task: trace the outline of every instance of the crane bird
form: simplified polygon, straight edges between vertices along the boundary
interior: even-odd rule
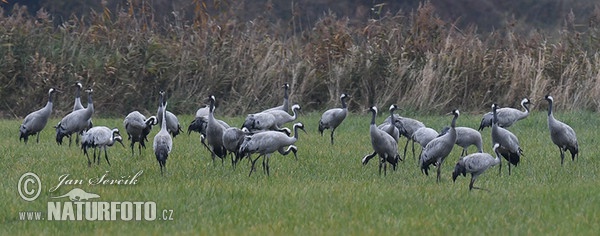
[[[172,113],[171,112],[164,109],[166,112],[166,116],[167,129],[170,134],[174,137],[176,137],[179,133],[183,131],[181,128],[180,124],[177,117]],[[158,120],[158,124],[162,124],[163,119],[162,118],[162,111],[160,108],[161,104],[159,104],[159,108],[156,116]],[[165,96],[165,92],[161,90],[159,93],[162,100],[166,101],[167,100],[163,97]]]
[[[456,143],[455,144],[463,148],[460,157],[464,156],[468,154],[468,147],[472,146],[472,145],[476,147],[479,153],[483,153],[482,137],[480,132],[474,129],[467,127],[455,127],[457,135]],[[445,126],[441,133],[446,133],[450,128]]]
[[[206,127],[208,118],[209,110],[210,109],[209,105],[207,105],[201,108],[200,108],[196,111],[195,118],[190,124],[188,128],[188,135],[193,131],[200,133],[203,136],[207,135],[206,134]]]
[[[276,151],[285,156],[291,152],[293,152],[296,159],[297,147],[293,145],[298,139],[298,128],[305,132],[303,123],[295,123],[293,126],[294,135],[291,137],[281,132],[275,131],[266,131],[254,134],[250,136],[246,136],[242,144],[241,144],[239,152],[243,155],[250,155],[253,153],[257,153],[260,155],[253,160],[249,176],[252,174],[256,161],[261,157],[263,157],[263,169],[268,176],[269,174],[269,159],[272,153]],[[284,149],[287,145],[288,149]]]
[[[73,86],[77,87],[76,90],[75,98],[74,102],[73,111],[79,110],[80,109],[84,109],[84,108],[81,102],[80,93],[83,86],[80,82],[75,82],[77,83]]]
[[[168,156],[172,150],[172,138],[169,133],[167,127],[167,122],[161,123],[161,128],[159,132],[155,136],[153,142],[153,148],[155,155],[160,167],[161,175],[163,175],[163,168],[167,169],[166,168],[166,163]],[[163,99],[161,95],[159,110],[162,116],[163,120],[166,120],[166,116],[167,112],[166,112],[167,103]]]
[[[62,145],[62,141],[65,136],[69,136],[69,145],[71,145],[71,135],[74,133],[80,133],[88,129],[90,124],[92,115],[94,112],[94,108],[93,104],[92,97],[93,90],[91,88],[85,91],[88,93],[88,103],[87,108],[73,111],[62,118],[60,122],[55,126],[56,130],[56,140],[59,145]]]
[[[575,131],[568,125],[560,121],[555,119],[553,115],[553,97],[549,95],[545,95],[545,100],[548,101],[548,125],[550,132],[550,136],[553,143],[559,147],[561,158],[561,165],[563,165],[564,159],[564,154],[568,149],[571,154],[573,162],[578,155],[578,143]]]
[[[224,148],[232,154],[232,166],[235,168],[238,161],[242,159],[243,155],[240,152],[240,148],[245,138],[249,133],[247,129],[245,128],[240,129],[236,127],[230,127],[225,129],[223,133],[222,140]]]
[[[391,119],[390,118],[390,122],[385,122],[378,126],[379,129],[383,130],[392,136],[396,142],[398,142],[400,135],[399,129],[395,126],[395,120],[394,111],[398,109],[397,105],[394,104],[390,106],[389,110]]]
[[[293,115],[291,115],[286,111],[280,110],[276,110],[266,111],[266,113],[269,113],[273,115],[275,119],[275,125],[278,127],[283,127],[283,125],[287,123],[292,122],[297,119],[298,115],[298,111],[302,109],[301,108],[300,105],[296,104],[295,103],[292,107],[292,109]]]
[[[452,178],[455,183],[457,177],[461,174],[466,177],[467,172],[471,174],[471,178],[469,186],[469,190],[478,189],[485,190],[485,189],[474,186],[474,183],[478,176],[485,172],[489,168],[496,165],[500,164],[500,160],[497,148],[501,145],[496,143],[493,147],[493,150],[495,154],[495,157],[487,153],[474,153],[460,158],[456,165],[452,174]]]
[[[523,152],[521,148],[517,137],[511,132],[499,126],[497,122],[497,116],[498,104],[492,104],[493,121],[491,134],[492,138],[492,143],[497,143],[500,145],[497,149],[500,154],[508,161],[509,175],[511,174],[511,164],[517,166],[520,161],[520,157]],[[499,163],[499,173],[501,173],[502,163]]]
[[[247,128],[251,133],[266,131],[270,130],[274,131],[285,132],[288,136],[291,132],[289,129],[284,127],[282,129],[278,124],[279,122],[275,116],[275,115],[270,112],[261,112],[259,113],[249,114],[246,118],[242,126],[243,128]]]
[[[402,160],[398,153],[397,143],[391,135],[384,131],[376,127],[375,120],[377,113],[377,109],[374,105],[369,109],[372,113],[372,117],[370,125],[370,134],[371,142],[374,153],[364,156],[361,162],[365,166],[375,155],[375,153],[379,155],[380,159],[379,166],[379,174],[381,174],[381,170],[383,166],[384,171],[384,175],[386,175],[387,169],[387,163],[391,163],[393,170],[396,170],[398,160]]]
[[[286,113],[288,112],[289,104],[288,92],[289,88],[289,84],[287,83],[285,83],[282,87],[284,90],[284,96],[283,103],[282,105],[267,109],[262,112],[265,112],[277,110],[285,111]]]
[[[525,111],[521,111],[517,109],[507,107],[498,109],[497,112],[498,121],[498,125],[503,128],[507,128],[516,122],[527,117],[529,114],[529,108],[528,105],[532,104],[528,98],[524,98],[520,103],[524,110]],[[493,112],[489,112],[484,115],[478,129],[480,131],[487,127],[492,126]]]
[[[138,111],[133,111],[126,116],[123,122],[123,124],[128,135],[128,139],[131,140],[131,147],[132,157],[134,154],[134,146],[137,141],[138,143],[139,154],[141,155],[141,147],[146,148],[145,143],[147,141],[147,135],[151,132],[152,126],[157,124],[157,119],[154,115],[147,118],[142,114]]]
[[[401,136],[403,136],[407,138],[404,148],[403,156],[405,157],[407,151],[408,145],[410,141],[415,142],[412,138],[415,131],[421,128],[424,128],[425,126],[422,122],[415,119],[404,117],[402,117],[397,114],[395,114],[394,121],[395,126],[397,127],[399,131]],[[390,117],[385,118],[384,123],[390,123],[392,119],[391,120],[391,115]]]
[[[430,141],[439,136],[439,133],[435,130],[431,128],[427,127],[422,127],[413,132],[412,137],[411,135],[411,140],[413,140],[412,144],[412,148],[413,158],[413,160],[415,156],[414,145],[415,141],[417,144],[418,142],[421,147],[421,153],[418,155],[421,156],[423,150]]]
[[[343,92],[340,97],[342,108],[333,108],[328,110],[323,113],[319,122],[318,128],[322,137],[324,129],[331,129],[331,144],[334,145],[334,132],[337,127],[343,122],[348,112],[347,105],[345,100],[351,97]]]
[[[223,161],[227,154],[227,150],[223,144],[223,132],[230,126],[225,126],[221,123],[217,121],[214,116],[214,109],[216,100],[215,96],[211,95],[208,99],[210,103],[210,107],[206,132],[206,140],[209,147],[210,145],[211,156],[214,163],[215,156],[219,157]]]
[[[454,116],[451,123],[450,129],[447,133],[435,138],[428,143],[424,149],[420,158],[419,163],[421,167],[422,172],[428,175],[429,166],[433,164],[437,167],[437,183],[440,179],[441,166],[446,158],[452,150],[457,138],[456,128],[456,121],[460,114],[458,110],[455,109],[450,113]]]
[[[110,163],[107,154],[107,147],[112,146],[116,141],[120,143],[124,146],[122,142],[122,138],[118,129],[111,129],[105,126],[97,126],[89,129],[82,134],[81,147],[88,160],[88,167],[92,166],[91,165],[88,152],[87,150],[90,148],[94,148],[94,162],[96,162],[96,150],[98,150],[98,158],[97,164],[101,163],[100,162],[101,150],[104,149],[105,159],[110,167]]]
[[[28,142],[29,136],[33,135],[37,135],[36,142],[39,143],[39,133],[44,129],[51,114],[53,105],[52,96],[53,92],[54,93],[58,91],[51,87],[48,91],[48,101],[44,107],[29,114],[24,118],[23,122],[20,126],[19,131],[20,129],[20,135],[19,140],[24,140],[24,144]]]

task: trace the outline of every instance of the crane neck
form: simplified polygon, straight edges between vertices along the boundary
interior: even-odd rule
[[[458,114],[454,114],[454,116],[451,123],[451,127],[453,130],[456,126],[456,121],[459,115]]]
[[[553,116],[553,102],[552,100],[548,100],[549,105],[548,108],[548,116]]]
[[[375,125],[376,123],[375,124],[376,116],[377,112],[376,111],[372,109],[371,111],[372,113],[372,117],[370,125],[371,123],[371,125]]]
[[[293,128],[294,132],[294,137],[293,135],[294,139],[296,139],[297,141],[298,137],[298,130],[300,126],[299,124],[295,124]]]
[[[345,100],[346,98],[347,97],[342,97],[341,99],[342,107],[343,109],[347,109],[347,105]]]
[[[525,113],[529,113],[529,105],[526,103],[522,103],[522,107],[525,109]]]
[[[497,125],[497,109],[494,105],[493,110],[493,114],[492,125]]]

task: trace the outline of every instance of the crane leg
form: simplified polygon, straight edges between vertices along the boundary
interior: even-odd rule
[[[408,144],[411,139],[409,138],[407,138],[407,141],[405,145],[404,150],[403,156],[404,158],[402,159],[405,159],[407,150]]]
[[[331,133],[330,136],[331,141],[331,145],[334,145],[334,134],[335,128],[333,128]]]
[[[104,150],[105,154],[105,158],[109,166],[110,166],[110,164],[107,154],[107,148],[105,145]]]
[[[415,154],[414,143],[415,143],[413,140],[412,144],[412,148],[413,160],[415,159]]]
[[[262,156],[262,154],[260,155],[255,159],[253,161],[252,159],[249,155],[249,159],[251,160],[251,169],[249,174],[249,178],[250,177],[255,168],[255,164],[258,159]]]
[[[440,179],[441,171],[441,164],[443,163],[439,163],[437,166],[437,175],[436,179],[438,179],[435,181],[439,183]]]
[[[561,158],[561,167],[563,165],[564,159],[564,153],[563,149],[559,147]]]
[[[39,143],[39,138],[40,132],[37,133],[36,143]]]

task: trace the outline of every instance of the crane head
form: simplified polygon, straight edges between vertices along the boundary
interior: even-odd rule
[[[550,102],[553,102],[553,97],[548,94],[546,95],[545,95],[544,99]]]

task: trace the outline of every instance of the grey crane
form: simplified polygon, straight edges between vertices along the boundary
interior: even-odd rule
[[[245,138],[249,133],[247,129],[245,128],[240,129],[236,127],[228,127],[223,133],[222,140],[224,148],[232,154],[232,166],[235,168],[238,161],[240,161],[243,157],[242,153],[240,153],[240,148]]]
[[[379,125],[378,128],[385,131],[386,132],[392,136],[396,142],[398,142],[400,135],[399,129],[395,126],[395,120],[394,111],[398,109],[397,105],[393,104],[394,105],[391,105],[389,109],[390,113],[390,118],[391,116],[390,122],[385,122]]]
[[[400,116],[397,114],[395,114],[395,119],[394,123],[398,129],[399,131],[401,136],[403,136],[407,138],[404,148],[403,156],[406,157],[407,148],[410,141],[415,142],[412,138],[415,131],[421,128],[426,127],[422,122],[415,119]],[[391,117],[387,117],[384,121],[384,123],[390,123],[391,121]]]
[[[227,154],[227,150],[223,144],[223,134],[225,130],[230,127],[224,126],[214,118],[214,109],[216,100],[215,96],[211,95],[208,99],[210,103],[210,109],[207,126],[206,133],[206,140],[209,147],[210,145],[211,156],[214,163],[215,156],[219,157],[223,161]]]
[[[76,87],[76,91],[74,103],[73,110],[74,111],[81,109],[85,109],[84,108],[81,102],[80,93],[83,86],[80,82],[76,82],[76,83],[74,86]]]
[[[281,87],[284,89],[284,96],[283,103],[282,105],[267,109],[262,112],[264,112],[278,110],[285,111],[287,114],[289,107],[289,94],[288,96],[289,85],[290,84],[286,83]]]
[[[133,111],[128,114],[124,119],[123,124],[128,135],[128,139],[131,140],[131,147],[132,157],[134,154],[134,146],[137,141],[138,143],[139,154],[141,155],[141,147],[146,148],[145,143],[147,141],[147,135],[151,132],[152,126],[158,124],[156,116],[151,116],[147,118],[142,114],[138,111]]]
[[[456,121],[460,114],[459,110],[455,109],[450,113],[454,116],[451,123],[450,130],[445,134],[441,136],[437,137],[429,142],[423,150],[422,154],[420,157],[419,162],[422,172],[428,175],[429,166],[433,164],[437,167],[437,177],[436,179],[439,183],[440,177],[441,166],[446,158],[452,150],[457,138],[456,128]]]
[[[33,135],[37,135],[36,142],[39,143],[39,133],[44,129],[51,114],[53,105],[52,96],[53,92],[54,93],[58,91],[51,87],[48,91],[48,101],[44,107],[29,114],[24,118],[23,123],[19,126],[20,134],[19,140],[24,140],[24,143],[27,143],[29,136]]]
[[[85,91],[88,93],[88,103],[87,108],[73,111],[62,118],[60,122],[55,126],[56,130],[56,140],[59,145],[62,145],[62,141],[65,136],[69,136],[69,145],[71,145],[71,135],[74,133],[80,133],[88,129],[91,121],[91,118],[94,112],[94,108],[93,104],[92,97],[93,90],[91,88]]]
[[[193,131],[197,132],[204,136],[206,135],[206,127],[208,118],[209,110],[210,109],[209,105],[207,105],[201,108],[200,108],[196,111],[195,118],[190,124],[188,128],[188,135]]]
[[[331,144],[334,145],[334,132],[337,127],[343,122],[346,116],[348,111],[346,101],[347,98],[351,97],[343,92],[340,97],[342,108],[333,108],[328,110],[323,113],[319,122],[318,128],[322,137],[324,129],[331,129],[331,135],[330,133],[331,140]]]
[[[413,158],[413,160],[415,156],[414,145],[415,142],[419,144],[421,147],[421,153],[418,155],[421,156],[422,152],[422,151],[430,141],[439,136],[439,133],[435,130],[431,128],[427,127],[422,127],[413,132],[412,137],[411,135],[411,140],[413,140],[412,144],[412,148]]]
[[[550,136],[553,143],[559,147],[561,158],[561,165],[563,165],[564,159],[564,154],[568,149],[571,154],[573,162],[577,156],[578,157],[579,150],[578,149],[578,143],[575,131],[568,125],[560,121],[555,119],[553,115],[553,97],[549,95],[545,95],[545,100],[548,101],[548,125],[550,132]]]
[[[276,151],[283,155],[287,155],[290,151],[293,152],[296,157],[297,149],[294,145],[298,138],[298,128],[305,132],[303,123],[295,123],[293,126],[294,135],[291,137],[281,132],[275,131],[266,131],[254,134],[250,136],[246,136],[240,147],[240,153],[245,156],[255,153],[260,154],[256,158],[252,160],[252,164],[249,176],[252,174],[256,161],[261,157],[263,157],[263,169],[268,176],[269,174],[269,159],[272,153]],[[288,149],[284,149],[287,145]]]
[[[497,148],[501,145],[496,143],[493,147],[493,150],[495,154],[495,157],[487,153],[474,153],[460,158],[455,167],[452,176],[453,181],[456,181],[456,178],[461,174],[466,177],[467,172],[471,174],[471,178],[469,186],[469,190],[478,189],[485,190],[485,189],[474,186],[474,183],[478,176],[485,172],[488,169],[493,166],[500,164],[500,160]]]
[[[167,127],[167,122],[161,123],[161,128],[159,132],[155,136],[153,142],[153,149],[161,171],[161,175],[163,175],[163,168],[166,169],[166,162],[169,155],[172,150],[173,145],[172,138],[169,133]],[[159,107],[159,110],[161,113],[163,120],[165,120],[167,112],[165,113],[167,105],[166,100],[165,102],[161,96]]]
[[[300,105],[296,104],[295,103],[292,107],[292,109],[293,115],[290,115],[287,111],[279,110],[274,110],[266,111],[266,113],[269,113],[273,115],[275,119],[275,125],[278,127],[282,127],[287,123],[292,122],[297,119],[298,115],[298,111],[302,109],[301,108]]]
[[[288,136],[291,132],[290,130],[284,127],[282,129],[278,124],[279,122],[275,116],[275,115],[269,112],[261,112],[259,113],[249,114],[246,118],[242,126],[243,128],[247,128],[251,133],[266,131],[270,130],[274,131],[285,132]]]
[[[513,133],[499,126],[497,122],[497,114],[498,104],[492,104],[493,120],[491,135],[492,139],[492,143],[497,143],[500,145],[497,149],[500,154],[508,161],[509,175],[511,174],[511,164],[517,166],[520,161],[520,158],[523,153],[523,151],[520,146],[518,139]],[[501,173],[502,163],[499,163],[499,173]]]
[[[110,167],[110,163],[107,154],[107,147],[112,146],[116,141],[120,143],[124,146],[122,142],[122,138],[118,129],[111,129],[105,126],[97,126],[89,129],[82,134],[81,147],[88,160],[88,167],[92,166],[87,149],[94,148],[94,162],[96,162],[96,150],[98,150],[98,158],[97,164],[101,163],[100,162],[101,150],[104,149],[105,159]]]
[[[463,149],[460,155],[461,157],[468,154],[468,147],[472,146],[472,145],[476,147],[479,153],[483,153],[483,144],[482,137],[480,132],[474,129],[467,127],[455,127],[457,135],[456,143],[455,144],[463,148]],[[450,128],[445,126],[441,133],[446,133]]]
[[[374,153],[364,156],[361,162],[365,165],[375,156],[375,152],[380,158],[379,165],[379,174],[381,174],[381,170],[383,166],[385,176],[387,173],[387,163],[390,163],[395,171],[399,160],[402,160],[398,153],[397,143],[391,135],[384,131],[379,129],[375,124],[375,120],[377,113],[377,109],[374,105],[369,109],[372,113],[372,117],[370,125],[370,134],[371,142]]]
[[[525,118],[529,115],[529,107],[527,106],[531,104],[529,98],[524,98],[520,103],[524,110],[524,112],[514,108],[504,107],[506,108],[500,108],[497,110],[498,124],[501,127],[506,128],[518,121]],[[482,130],[486,127],[492,127],[493,112],[489,112],[484,115],[479,126],[478,130]]]
[[[183,131],[177,117],[172,113],[169,111],[165,109],[166,113],[167,129],[170,134],[174,137],[176,137],[179,133]],[[156,116],[158,120],[158,124],[162,124],[162,111],[160,108],[161,105],[159,103],[159,108]],[[165,92],[161,90],[159,93],[162,100],[166,101],[167,100],[163,97],[165,96]]]

